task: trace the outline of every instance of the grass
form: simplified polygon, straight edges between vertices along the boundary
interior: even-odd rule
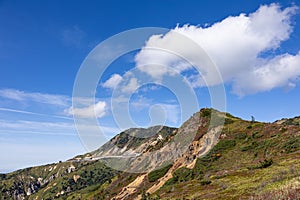
[[[284,200],[296,200],[300,199],[300,188],[292,188],[294,187],[290,188],[282,189],[270,192],[265,193],[260,195],[253,196],[248,199],[252,200],[273,200],[277,199]]]

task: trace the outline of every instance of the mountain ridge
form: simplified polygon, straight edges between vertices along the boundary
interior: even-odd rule
[[[157,127],[150,127],[150,137],[144,137],[148,134],[146,129],[129,129],[117,135],[97,150],[86,154],[77,156],[65,162],[57,163],[20,170],[0,176],[0,199],[12,198],[17,199],[149,199],[196,199],[200,198],[215,199],[258,199],[267,194],[278,191],[283,187],[289,187],[293,192],[300,189],[300,134],[299,117],[278,120],[272,123],[266,123],[243,120],[230,114],[206,108],[196,113],[179,128],[174,128],[161,126]],[[122,168],[123,172],[110,167],[108,155],[119,156],[127,155],[126,162],[129,167]],[[161,158],[166,155],[170,156],[168,162]],[[182,143],[186,140],[186,145],[176,145],[175,141]],[[150,162],[143,166],[140,160]],[[253,182],[256,176],[262,178]],[[166,154],[166,152],[173,152],[173,154]],[[133,137],[138,135],[142,137]]]

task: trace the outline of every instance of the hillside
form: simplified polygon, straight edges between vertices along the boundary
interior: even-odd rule
[[[65,162],[55,163],[43,166],[28,168],[0,176],[0,199],[139,199],[289,199],[300,199],[300,117],[279,120],[273,123],[266,123],[242,120],[227,113],[222,113],[212,109],[203,109],[196,113],[179,128],[173,128],[161,126],[151,127],[147,129],[130,129],[117,135],[97,150],[84,155],[80,155]]]

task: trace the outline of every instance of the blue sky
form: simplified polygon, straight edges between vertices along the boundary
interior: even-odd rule
[[[299,4],[295,1],[254,1],[242,1],[232,0],[220,3],[220,1],[157,1],[42,1],[0,1],[0,164],[0,172],[6,172],[29,166],[64,160],[92,149],[88,149],[77,133],[73,118],[74,114],[85,121],[95,113],[105,135],[108,139],[125,127],[118,127],[111,105],[113,92],[118,95],[128,92],[130,114],[136,126],[146,126],[163,122],[171,126],[179,126],[187,117],[181,118],[180,105],[178,95],[162,84],[166,77],[175,77],[174,72],[159,66],[146,66],[154,62],[167,66],[190,82],[190,86],[196,95],[199,107],[211,107],[208,86],[224,85],[226,93],[226,111],[248,120],[252,114],[257,120],[270,122],[284,117],[300,116],[299,97],[300,57],[299,53],[300,41],[300,25]],[[120,32],[140,27],[163,27],[171,30],[161,37],[148,37],[143,47],[158,47],[173,51],[184,52],[187,57],[194,58],[196,54],[187,46],[182,45],[174,33],[183,34],[200,45],[216,65],[222,77],[222,82],[218,82],[210,74],[210,69],[201,68],[200,72],[179,59],[161,52],[153,52],[145,50],[137,50],[121,56],[110,65],[100,78],[96,92],[95,109],[89,100],[82,108],[72,108],[72,93],[76,75],[83,61],[99,43]],[[133,71],[143,80],[152,80],[154,84],[141,85],[141,81],[129,75],[128,71]],[[93,132],[95,128],[88,125],[87,131]],[[191,61],[197,66],[198,59]],[[187,91],[182,87],[182,96]],[[98,141],[100,146],[105,141]]]

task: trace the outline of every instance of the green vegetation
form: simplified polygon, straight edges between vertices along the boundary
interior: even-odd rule
[[[283,123],[286,125],[292,125],[299,126],[300,124],[300,117],[295,117],[297,118],[285,119],[287,120]]]
[[[194,175],[192,170],[184,167],[178,169],[173,173],[173,177],[166,182],[164,186],[166,187],[167,186],[173,185],[180,182],[185,182],[189,181],[193,179]]]
[[[285,150],[288,154],[289,153],[296,151],[298,148],[299,150],[300,144],[300,136],[295,136],[297,137],[290,138],[289,140],[285,141],[283,145],[282,146]]]
[[[260,164],[253,165],[248,167],[248,169],[252,170],[255,169],[261,169],[266,168],[272,165],[273,164],[273,160],[271,159],[265,159],[265,160],[259,163]]]
[[[207,185],[203,183],[205,183],[209,181],[210,184],[210,180],[205,180],[204,179],[204,175],[207,170],[212,166],[212,162],[216,161],[222,156],[221,153],[223,153],[228,150],[232,148],[237,144],[234,140],[222,140],[216,145],[215,145],[213,149],[205,156],[201,158],[197,159],[195,166],[193,169],[189,169],[184,167],[177,169],[173,174],[173,178],[172,178],[165,183],[165,186],[168,186],[173,185],[179,182],[186,182],[194,179],[198,179],[202,185]]]
[[[271,194],[269,191],[273,194],[271,199],[279,199],[274,197],[278,196],[279,190],[282,196],[289,194],[286,189],[283,191],[278,189],[289,183],[293,183],[292,180],[300,175],[300,156],[299,152],[300,148],[299,135],[300,130],[294,127],[284,126],[278,126],[275,124],[266,124],[258,122],[249,122],[240,120],[226,114],[225,122],[228,117],[233,120],[225,124],[223,131],[226,136],[219,141],[207,155],[197,159],[194,169],[181,168],[175,171],[172,178],[167,181],[164,186],[156,193],[163,199],[173,198],[182,199],[186,198],[203,199],[236,199],[243,198],[247,199],[251,196],[263,199],[259,193],[266,194]],[[207,111],[201,116],[208,116],[209,112]],[[288,190],[295,195],[296,190]],[[299,192],[300,185],[300,181],[297,187]],[[191,195],[182,195],[184,194],[193,194]]]
[[[173,177],[176,181],[181,182],[185,182],[192,179],[193,177],[192,170],[184,167],[178,169],[173,173]]]
[[[172,164],[170,164],[166,166],[151,172],[148,174],[148,178],[149,182],[154,182],[165,175],[167,172],[172,166]]]
[[[131,135],[126,131],[119,134],[115,143],[113,144],[120,148],[124,148],[127,144],[127,149],[133,148],[133,149],[138,147],[146,141],[149,140],[149,136],[148,135],[144,135],[150,130],[144,129],[140,129],[139,131],[140,133],[136,136]],[[175,128],[168,127],[164,127],[155,134],[154,135],[153,137],[158,137],[156,136],[160,135],[164,138],[166,138],[171,135]],[[149,129],[154,129],[154,131],[158,131],[158,128],[156,127],[152,127]],[[160,147],[162,147],[163,144],[162,143]]]
[[[200,183],[202,185],[207,185],[211,184],[211,181],[209,180],[201,180]]]
[[[33,193],[30,197],[30,199],[33,199],[39,195],[42,195],[44,199],[52,199],[58,195],[61,191],[65,191],[59,197],[65,197],[71,194],[75,191],[77,192],[83,190],[89,193],[96,190],[103,184],[106,182],[110,182],[113,177],[117,174],[117,172],[107,167],[101,162],[97,161],[98,162],[88,162],[76,163],[62,162],[54,164],[44,166],[29,168],[8,174],[1,179],[0,184],[0,188],[3,198],[8,198],[9,194],[13,194],[15,190],[21,193],[26,193],[29,187],[34,188],[40,192],[36,193],[36,191],[30,191]],[[68,169],[72,164],[75,168],[77,172],[68,171]],[[38,183],[38,178],[42,178],[42,183]],[[75,175],[78,179],[73,179]],[[20,182],[16,185],[16,181]]]
[[[200,113],[200,117],[210,117],[211,115],[211,111],[212,113],[211,109],[202,109]]]
[[[133,148],[137,147],[143,143],[146,139],[147,138],[138,137],[134,137],[130,135],[125,132],[122,132],[119,136],[115,144],[117,147],[122,148],[126,145],[128,145],[127,148]]]
[[[262,194],[258,195],[256,195],[252,196],[252,199],[259,200],[269,200],[282,199],[286,200],[291,199],[296,200],[300,199],[300,188],[288,187],[284,189],[281,189],[273,191],[266,192]]]
[[[234,146],[235,148],[236,142],[235,140],[227,140],[223,139],[225,140],[220,140],[213,148],[211,151],[211,153],[221,153],[228,150],[232,149]]]
[[[238,134],[234,135],[234,139],[239,140],[243,140],[247,138],[248,137],[247,134],[243,132],[244,133],[236,133]]]

